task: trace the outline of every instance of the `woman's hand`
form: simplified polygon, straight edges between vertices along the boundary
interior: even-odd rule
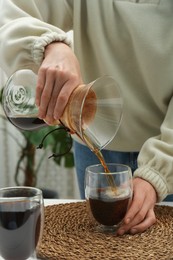
[[[49,124],[53,124],[54,121],[59,119],[61,116],[68,101],[70,95],[75,88],[80,84],[82,84],[82,79],[79,64],[77,59],[70,47],[63,43],[56,42],[52,43],[46,47],[44,60],[41,65],[38,72],[38,79],[36,89],[36,104],[39,108],[39,118],[44,120]]]
[[[134,178],[133,183],[133,197],[132,202],[122,224],[118,230],[116,235],[123,235],[124,233],[128,233],[133,234],[140,233],[144,231],[151,226],[156,222],[156,219],[154,211],[154,207],[157,199],[157,195],[155,190],[153,186],[148,182],[140,178]]]

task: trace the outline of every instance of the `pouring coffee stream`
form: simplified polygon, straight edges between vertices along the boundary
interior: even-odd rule
[[[113,193],[114,194],[116,195],[117,191],[116,185],[114,179],[111,174],[106,163],[104,158],[103,155],[100,150],[94,147],[93,146],[93,145],[87,137],[88,136],[84,136],[84,140],[86,144],[90,149],[97,157],[103,167],[104,171],[104,172],[108,174],[107,177],[107,181],[109,185],[110,186]]]
[[[70,134],[75,134],[89,147],[91,151],[95,153],[103,166],[105,172],[109,173],[109,169],[107,167],[101,151],[115,136],[119,128],[121,122],[123,102],[118,86],[113,77],[109,76],[103,76],[88,84],[81,85],[75,88],[70,97],[63,114],[57,124],[62,125],[69,130]],[[5,114],[11,123],[15,126],[23,130],[35,130],[47,126],[46,121],[38,119],[38,109],[35,103],[35,88],[37,81],[37,75],[31,70],[26,69],[17,71],[8,79],[4,88],[2,100]],[[112,183],[111,174],[108,179],[112,186],[116,186]]]

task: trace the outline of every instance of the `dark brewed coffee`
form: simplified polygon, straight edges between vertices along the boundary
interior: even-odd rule
[[[42,120],[38,118],[26,117],[15,117],[17,118],[8,117],[8,119],[13,125],[22,130],[26,130],[30,131],[39,129],[46,125],[46,123]]]
[[[41,222],[41,215],[40,208],[36,202],[32,203],[32,207],[30,208],[29,202],[20,202],[22,203],[13,202],[7,202],[3,203],[0,203],[0,255],[6,260],[22,260],[26,259],[32,255],[37,245],[39,239]],[[13,211],[16,207],[13,206],[17,203],[17,210]]]
[[[116,225],[120,223],[123,219],[125,215],[128,208],[129,203],[130,199],[129,197],[116,198],[112,199],[107,199],[109,198],[102,199],[94,198],[90,197],[89,200],[90,209],[93,215],[93,216],[97,222],[103,225],[110,226]]]

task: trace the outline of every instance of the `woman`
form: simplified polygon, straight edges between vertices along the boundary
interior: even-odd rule
[[[124,0],[48,0],[32,0],[28,1],[18,0],[1,1],[0,36],[0,53],[1,57],[0,64],[8,75],[19,69],[30,68],[38,73],[36,103],[39,108],[39,117],[44,119],[50,124],[61,116],[71,93],[75,87],[83,82],[87,83],[103,75],[108,74],[114,76],[120,87],[124,101],[124,108],[123,121],[116,137],[106,148],[107,150],[103,151],[107,161],[116,161],[129,164],[131,160],[134,167],[134,194],[132,203],[125,217],[124,222],[118,231],[119,235],[129,232],[133,234],[144,231],[156,221],[154,210],[155,203],[164,199],[168,194],[173,193],[173,178],[172,174],[173,156],[173,101],[172,97],[173,89],[173,60],[171,56],[173,48],[173,36],[172,31],[173,25],[172,12],[173,4],[172,0],[144,0],[140,1]],[[91,164],[96,161],[84,145],[77,142],[75,146],[75,162],[79,177],[83,180],[83,176],[86,165]],[[72,49],[72,44],[66,32],[72,29],[74,30],[74,53]],[[83,183],[80,188],[82,193]]]

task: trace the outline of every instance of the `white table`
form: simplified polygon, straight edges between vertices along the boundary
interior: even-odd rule
[[[58,204],[62,204],[76,202],[82,201],[83,200],[68,199],[44,199],[44,204],[45,206]]]
[[[83,200],[68,199],[45,199],[44,202],[45,206],[57,204],[67,203],[74,202],[78,202]],[[156,205],[163,205],[172,206],[173,208],[173,202],[161,202]]]

